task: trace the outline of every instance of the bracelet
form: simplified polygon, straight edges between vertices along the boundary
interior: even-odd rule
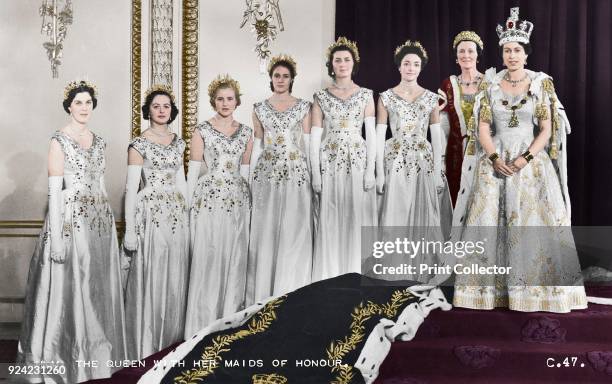
[[[525,158],[525,160],[529,163],[532,159],[533,161],[534,156],[531,154],[529,150],[526,150],[521,156]]]
[[[493,153],[488,157],[489,159],[492,163],[496,161],[499,157],[499,155],[495,152]]]

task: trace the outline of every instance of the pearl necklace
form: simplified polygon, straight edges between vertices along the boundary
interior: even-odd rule
[[[150,132],[159,137],[167,137],[171,135],[173,134],[169,131],[166,132],[168,133],[159,133],[155,131],[151,126],[150,128]]]

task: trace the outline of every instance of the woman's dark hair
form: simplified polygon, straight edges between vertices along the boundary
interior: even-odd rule
[[[277,62],[270,68],[269,73],[270,78],[272,78],[273,73],[276,68],[280,66],[287,68],[290,72],[291,80],[289,87],[289,93],[291,93],[292,92],[293,82],[296,76],[296,70],[292,64],[285,60],[281,60]],[[270,88],[273,93],[274,89],[272,79],[270,82]]]
[[[344,45],[340,45],[333,48],[330,52],[327,59],[326,66],[328,70],[328,75],[335,79],[335,75],[333,72],[333,59],[334,53],[341,51],[347,51],[350,53],[354,63],[351,75],[353,76],[356,75],[359,69],[359,63],[356,59],[355,54],[348,46]]]
[[[169,93],[161,90],[157,90],[152,92],[147,96],[143,105],[142,106],[142,115],[144,120],[149,120],[150,116],[150,107],[155,96],[160,95],[164,95],[168,97],[170,101],[171,105],[171,112],[170,117],[166,124],[172,123],[178,115],[179,111],[173,100],[173,99]]]
[[[407,54],[416,54],[421,60],[421,71],[425,67],[428,62],[428,59],[420,48],[415,46],[405,46],[398,51],[394,56],[394,62],[398,68],[400,66],[403,59]]]
[[[532,52],[532,47],[530,43],[526,43],[518,42],[517,43],[522,46],[524,50],[526,55],[530,55]],[[500,53],[502,56],[505,43],[504,45],[501,46],[500,47]]]
[[[70,90],[67,96],[63,101],[63,107],[66,113],[70,114],[69,108],[74,99],[78,93],[86,92],[89,93],[92,99],[93,109],[95,109],[97,105],[97,99],[95,96],[95,90],[89,86],[84,84],[80,84],[80,85]]]
[[[471,40],[462,40],[458,42],[455,48],[454,50],[453,48],[453,53],[456,57],[457,53],[457,49],[459,44],[463,42],[471,42],[475,44],[478,57],[480,57],[482,54],[482,50],[479,45],[475,42]]]

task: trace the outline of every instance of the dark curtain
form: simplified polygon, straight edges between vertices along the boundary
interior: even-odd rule
[[[475,31],[482,37],[485,47],[478,69],[483,72],[490,67],[503,68],[495,27],[506,21],[511,7],[520,6],[519,18],[531,21],[534,25],[531,41],[533,52],[528,59],[528,69],[545,72],[553,77],[558,96],[564,105],[572,127],[572,134],[568,136],[568,167],[573,225],[612,225],[612,125],[610,119],[612,108],[611,80],[612,0],[340,0],[336,0],[336,36],[344,36],[357,42],[361,58],[360,69],[354,80],[359,84],[372,89],[377,93],[396,85],[399,81],[399,74],[393,63],[393,54],[396,47],[408,39],[419,40],[428,51],[429,62],[420,75],[419,82],[423,87],[435,91],[442,80],[452,74],[460,74],[452,46],[453,37],[460,31],[470,29]]]

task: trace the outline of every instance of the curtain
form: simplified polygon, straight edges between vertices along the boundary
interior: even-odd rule
[[[489,66],[502,70],[502,60],[495,29],[497,24],[506,22],[511,7],[520,7],[519,19],[531,21],[534,25],[531,41],[533,51],[528,60],[527,69],[545,72],[553,77],[558,96],[564,105],[572,127],[572,134],[568,136],[568,172],[573,225],[612,225],[612,124],[609,117],[612,106],[611,81],[612,1],[607,0],[336,0],[335,32],[336,36],[344,36],[357,42],[361,58],[360,68],[355,80],[359,85],[373,89],[376,94],[396,85],[399,81],[399,73],[393,62],[393,54],[396,47],[408,39],[419,40],[428,51],[429,61],[418,79],[421,86],[436,92],[442,80],[450,75],[460,73],[452,46],[453,37],[462,30],[475,30],[481,37],[485,46],[478,68],[483,73]]]

